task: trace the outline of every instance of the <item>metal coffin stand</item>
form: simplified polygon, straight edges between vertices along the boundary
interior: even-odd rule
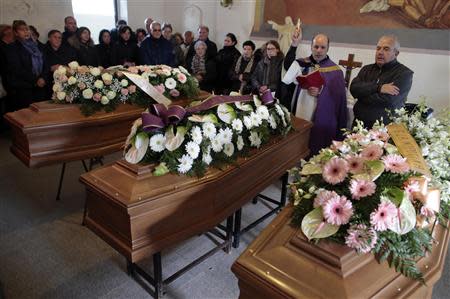
[[[127,259],[129,272],[146,276],[135,264],[147,257],[153,256],[155,264],[154,277],[147,277],[151,284],[156,286],[155,297],[163,295],[162,287],[164,282],[160,270],[160,252],[189,238],[210,230],[227,218],[227,224],[224,231],[225,240],[222,248],[229,249],[232,234],[233,214],[267,187],[282,176],[300,160],[309,154],[308,143],[311,123],[293,117],[294,131],[283,137],[275,138],[248,157],[238,159],[237,165],[230,166],[223,170],[210,169],[203,178],[194,178],[169,174],[159,177],[152,176],[153,166],[132,165],[122,161],[96,169],[81,176],[80,180],[86,188],[87,212],[85,222],[88,227]],[[184,268],[164,281],[168,284],[188,269]]]

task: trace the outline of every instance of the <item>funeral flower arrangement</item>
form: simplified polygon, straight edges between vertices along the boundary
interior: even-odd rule
[[[197,95],[199,91],[197,80],[189,74],[187,70],[182,67],[174,68],[164,65],[159,65],[149,66],[145,65],[126,68],[116,67],[105,69],[101,67],[81,66],[75,61],[66,66],[60,66],[53,74],[54,80],[52,100],[56,103],[76,103],[81,104],[81,110],[83,114],[90,115],[102,109],[108,112],[112,111],[121,103],[130,103],[145,107],[152,103],[148,95],[139,89],[134,82],[124,75],[124,72],[136,74],[148,81],[160,93],[169,98],[175,98],[179,96],[185,96],[190,98]]]
[[[428,180],[419,174],[412,171],[406,159],[400,155],[398,148],[390,142],[390,137],[385,127],[377,124],[372,130],[366,130],[359,123],[346,137],[342,142],[333,142],[332,146],[323,150],[307,162],[303,161],[301,169],[296,168],[291,171],[295,178],[291,185],[291,200],[294,206],[292,221],[293,225],[300,226],[303,233],[310,240],[328,239],[355,249],[359,253],[372,252],[379,262],[387,260],[390,266],[408,277],[423,280],[422,274],[416,265],[416,259],[425,255],[432,247],[432,238],[431,231],[437,215],[440,219],[448,218],[448,198],[439,202],[439,190],[427,190]],[[418,119],[407,127],[418,127],[422,130],[411,131],[422,146],[436,140],[426,140],[418,138],[416,133],[422,134],[425,127],[437,129],[432,134],[441,140],[446,147],[445,153],[437,153],[447,170],[446,178],[448,181],[449,149],[448,125],[445,129],[431,119],[429,124],[423,119]],[[401,121],[407,118],[404,114],[397,121]]]
[[[290,114],[286,108],[274,101],[265,101],[258,96],[247,95],[249,96],[215,96],[199,104],[185,108],[178,106],[171,106],[167,108],[162,105],[153,105],[148,113],[143,113],[142,118],[137,120],[134,124],[125,145],[125,159],[129,162],[135,164],[140,162],[156,164],[154,175],[162,175],[169,172],[180,174],[203,176],[208,166],[219,166],[231,163],[236,160],[238,156],[246,155],[251,148],[258,148],[269,140],[272,135],[286,135],[291,128]]]

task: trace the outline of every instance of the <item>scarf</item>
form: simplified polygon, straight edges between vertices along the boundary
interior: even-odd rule
[[[21,42],[24,47],[31,56],[32,64],[32,70],[33,74],[37,76],[41,74],[43,67],[43,56],[36,43],[30,38]]]
[[[254,55],[252,55],[252,56],[246,67],[242,73],[250,73],[254,62]],[[239,74],[242,61],[242,60],[246,60],[244,58],[244,56],[240,56],[236,64],[235,69],[235,73],[238,74]]]
[[[193,74],[197,74],[201,73],[204,74],[206,73],[205,58],[206,57],[201,57],[196,54],[193,58],[192,61],[192,66],[191,64]]]

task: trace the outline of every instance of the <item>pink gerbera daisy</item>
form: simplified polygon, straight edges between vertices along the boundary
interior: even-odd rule
[[[313,206],[316,208],[320,206],[323,206],[327,201],[333,197],[338,196],[339,195],[335,192],[333,191],[323,190],[319,192],[314,200]]]
[[[380,146],[376,144],[373,143],[369,145],[362,150],[361,155],[364,159],[369,160],[378,160],[383,154],[383,148]]]
[[[341,225],[345,224],[349,222],[350,218],[353,214],[352,203],[348,200],[347,200],[345,196],[334,196],[325,203],[323,209],[323,213],[325,218],[328,223],[335,225]]]
[[[322,174],[323,177],[325,181],[329,183],[334,185],[335,184],[341,183],[345,179],[347,175],[348,167],[347,163],[344,159],[340,158],[332,158],[331,160],[326,163],[323,169]]]
[[[372,228],[368,228],[365,224],[359,224],[357,225],[352,225],[347,231],[348,235],[345,237],[345,241],[346,245],[350,247],[355,249],[359,253],[369,253],[376,244],[377,240],[377,234]]]
[[[371,213],[370,218],[370,222],[374,229],[378,231],[385,231],[388,227],[393,221],[394,218],[397,214],[397,210],[396,206],[392,203],[388,201],[380,203],[377,210]]]
[[[361,157],[357,156],[350,156],[346,158],[348,164],[349,172],[353,173],[351,174],[356,174],[361,173],[364,167],[364,161]]]
[[[379,140],[383,142],[384,142],[388,141],[390,137],[388,133],[384,131],[378,130],[371,130],[369,133],[372,139]]]
[[[353,179],[350,183],[350,190],[353,199],[359,199],[363,197],[369,196],[375,193],[376,188],[376,184],[374,182],[370,181],[357,179]]]
[[[410,169],[408,163],[407,165],[406,159],[399,155],[395,154],[390,154],[382,158],[386,169],[387,170],[394,173],[399,173],[399,174],[407,172]]]

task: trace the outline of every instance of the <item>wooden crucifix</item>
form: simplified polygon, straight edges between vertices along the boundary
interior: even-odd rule
[[[362,66],[362,64],[363,63],[354,61],[354,54],[349,54],[348,56],[348,60],[339,60],[339,65],[340,65],[344,66],[346,70],[345,75],[345,79],[347,89],[349,86],[351,75],[352,69],[357,68]]]

